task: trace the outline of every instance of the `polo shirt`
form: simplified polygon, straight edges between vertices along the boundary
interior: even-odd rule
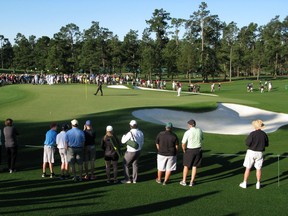
[[[73,128],[67,131],[65,139],[68,146],[69,147],[75,148],[79,148],[83,147],[83,145],[85,141],[85,136],[83,131],[75,127],[73,127]]]
[[[163,131],[159,133],[156,138],[156,144],[159,144],[159,147],[158,154],[165,156],[175,156],[177,152],[176,151],[176,145],[178,145],[179,141],[178,142],[178,137],[173,132],[169,131]]]
[[[202,145],[203,137],[203,133],[201,129],[199,128],[191,127],[190,129],[185,132],[182,140],[182,144],[186,144],[187,142],[187,148],[190,149],[200,148]]]
[[[44,145],[52,146],[56,144],[56,140],[57,132],[55,130],[51,129],[48,131],[47,132],[45,138]]]

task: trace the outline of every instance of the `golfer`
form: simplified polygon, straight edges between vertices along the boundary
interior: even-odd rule
[[[182,149],[184,153],[183,158],[183,178],[181,182],[180,181],[180,185],[184,186],[188,185],[186,183],[186,179],[188,174],[188,170],[192,168],[191,179],[189,186],[194,186],[197,169],[201,164],[202,160],[202,151],[203,133],[201,129],[196,127],[196,121],[192,119],[187,122],[188,124],[188,128],[189,128],[184,134],[182,141]]]
[[[247,183],[251,168],[252,168],[253,164],[256,170],[256,177],[257,181],[256,185],[256,189],[260,189],[261,185],[260,183],[261,179],[262,172],[261,170],[263,162],[263,152],[265,151],[265,147],[269,147],[269,140],[267,134],[263,131],[262,130],[264,127],[264,123],[260,120],[256,120],[252,122],[252,124],[255,129],[254,131],[250,133],[246,139],[246,144],[248,147],[244,161],[243,166],[246,167],[244,174],[244,178],[242,184],[241,182],[239,186],[242,188],[247,188]]]
[[[176,170],[177,157],[176,157],[178,150],[178,145],[179,143],[177,135],[174,133],[172,131],[173,126],[171,122],[168,122],[165,127],[165,131],[160,132],[157,136],[156,139],[156,147],[158,151],[157,160],[157,169],[158,169],[156,182],[160,184],[161,182],[162,177],[162,173],[165,172],[165,175],[163,185],[167,185],[166,184],[169,180],[171,173],[171,172]]]

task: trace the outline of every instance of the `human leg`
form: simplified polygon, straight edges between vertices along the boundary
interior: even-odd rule
[[[7,160],[8,170],[11,170],[11,149],[12,148],[8,147],[6,149]]]
[[[108,181],[110,181],[110,171],[111,161],[105,161],[106,169],[107,182]]]
[[[113,173],[114,181],[115,183],[119,180],[117,180],[118,174],[118,161],[113,161]]]
[[[165,175],[164,181],[165,183],[168,182],[171,175],[171,171],[170,170],[166,170]]]
[[[162,175],[163,172],[159,170],[157,172],[157,177],[156,181],[157,183],[161,183]]]
[[[130,181],[130,178],[129,167],[134,157],[135,153],[133,152],[125,152],[124,158],[123,161],[123,166],[125,181]]]
[[[182,180],[185,184],[186,182],[186,181],[189,169],[188,166],[184,166],[183,169],[183,176]]]
[[[136,151],[138,152],[135,152],[135,155],[134,160],[132,164],[133,171],[133,175],[132,177],[133,179],[133,183],[136,183],[137,182],[138,174],[138,160],[140,156],[140,151]]]
[[[194,184],[196,176],[197,171],[197,167],[195,166],[192,167],[191,179],[191,183]]]

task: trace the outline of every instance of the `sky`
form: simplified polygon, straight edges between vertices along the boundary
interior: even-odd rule
[[[211,15],[218,15],[220,20],[227,23],[234,21],[238,28],[249,25],[252,22],[262,25],[266,24],[278,14],[282,22],[288,14],[288,0],[190,0],[0,0],[1,9],[0,16],[0,35],[4,35],[13,44],[17,33],[21,33],[27,37],[34,35],[38,38],[45,36],[52,38],[55,33],[59,32],[62,27],[68,24],[73,23],[77,25],[81,32],[91,26],[91,21],[98,21],[101,27],[108,28],[114,35],[118,35],[121,41],[130,30],[137,30],[140,39],[144,29],[148,26],[145,21],[150,19],[155,9],[159,9],[163,8],[166,12],[169,12],[172,18],[181,18],[188,19],[194,12],[198,10],[202,1],[206,2]]]

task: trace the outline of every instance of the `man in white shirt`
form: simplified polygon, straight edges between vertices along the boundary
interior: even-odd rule
[[[135,120],[131,120],[129,125],[131,129],[130,130],[127,134],[122,136],[121,143],[125,143],[129,140],[134,141],[138,143],[138,148],[136,149],[128,145],[127,144],[127,149],[124,156],[123,163],[124,169],[124,173],[125,179],[120,183],[131,183],[130,175],[129,172],[129,168],[132,163],[133,174],[132,177],[132,182],[135,183],[137,182],[138,172],[138,160],[140,156],[141,150],[143,146],[144,142],[144,136],[142,131],[138,129],[138,126],[136,121]]]

